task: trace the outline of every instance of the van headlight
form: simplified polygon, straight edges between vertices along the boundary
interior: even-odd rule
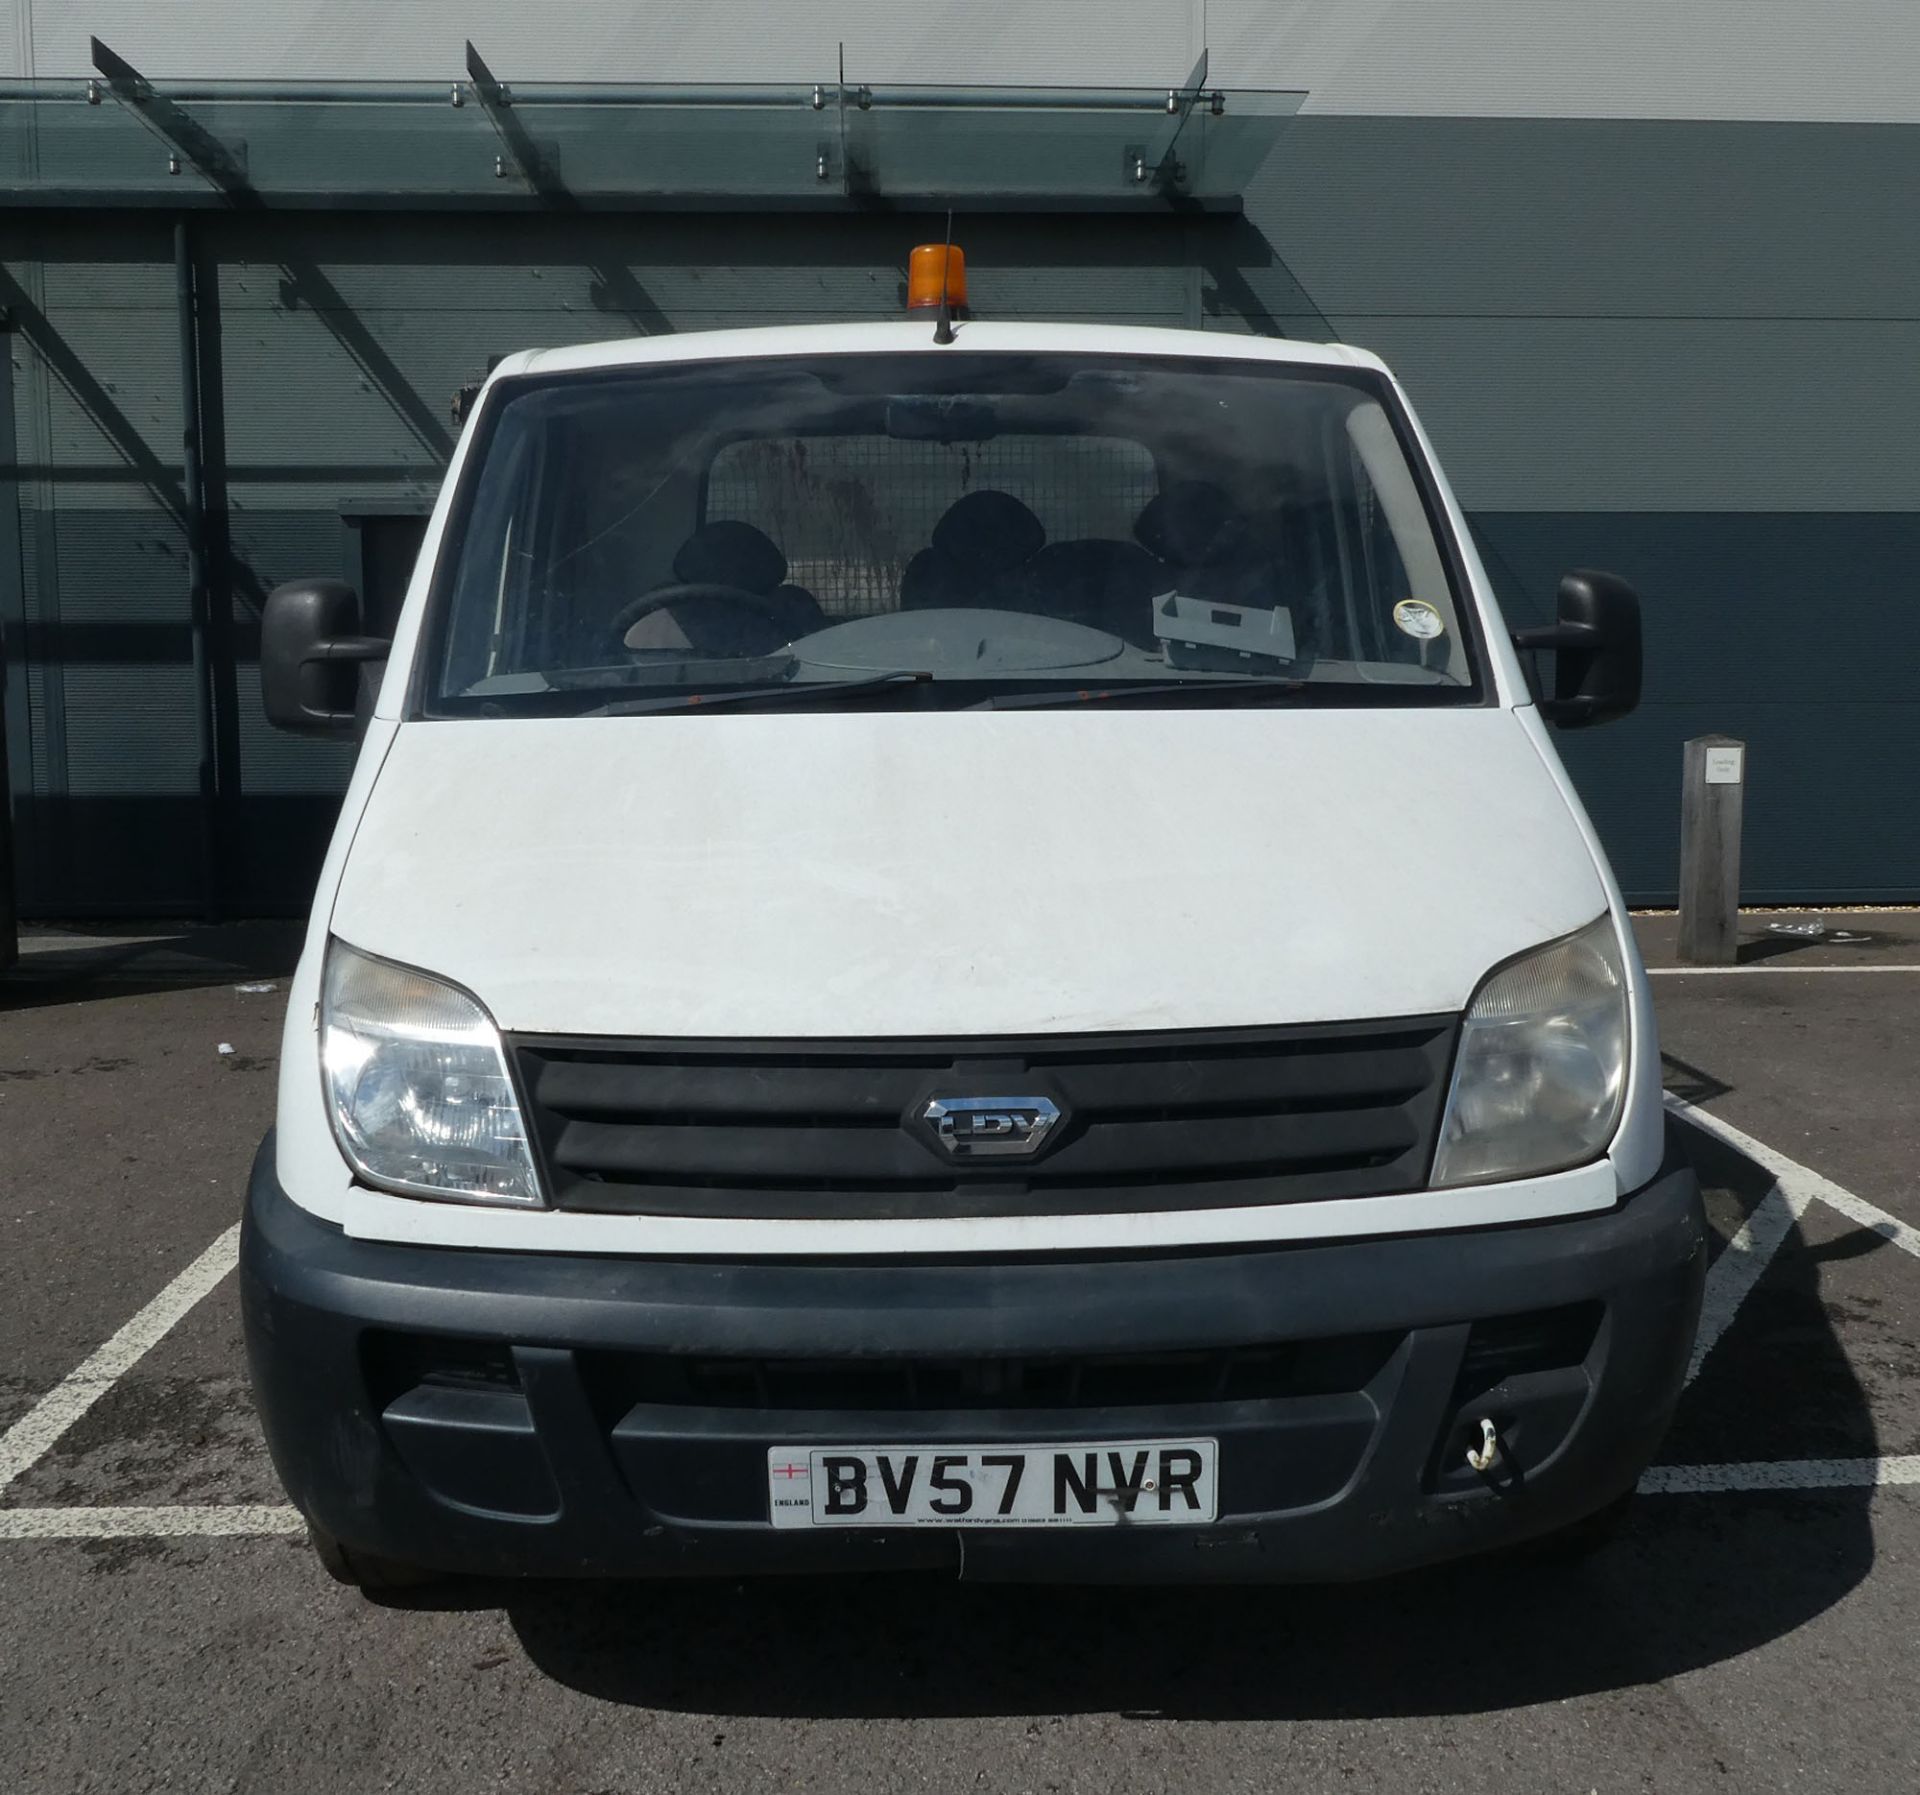
[[[344,1156],[367,1183],[408,1194],[474,1202],[536,1204],[542,1200],[522,1115],[498,1030],[481,1005],[464,991],[419,971],[372,958],[335,939],[329,942],[323,976],[320,1022],[324,1091],[334,1134]]]
[[[1451,1186],[1547,1173],[1589,1162],[1605,1152],[1617,1125],[1625,1096],[1629,1041],[1628,982],[1612,917],[1605,914],[1579,932],[1539,947],[1497,968],[1484,979],[1466,1011],[1432,1176],[1433,1186]]]

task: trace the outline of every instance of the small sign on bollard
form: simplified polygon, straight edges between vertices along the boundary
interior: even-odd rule
[[[1744,745],[1736,743],[1707,746],[1705,753],[1704,780],[1709,785],[1724,784],[1739,785],[1743,782],[1744,759]]]
[[[1711,735],[1690,739],[1684,746],[1679,895],[1678,958],[1689,964],[1733,964],[1737,954],[1740,856],[1745,769],[1745,744],[1727,736]]]

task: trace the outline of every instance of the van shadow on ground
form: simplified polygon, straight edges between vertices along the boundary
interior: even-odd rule
[[[886,1718],[1099,1712],[1203,1719],[1372,1717],[1485,1712],[1650,1682],[1733,1658],[1796,1629],[1840,1600],[1866,1576],[1874,1556],[1868,1492],[1642,1497],[1624,1533],[1598,1555],[1572,1567],[1481,1560],[1371,1585],[1224,1589],[1038,1589],[901,1578],[473,1589],[477,1603],[502,1602],[530,1660],[561,1684],[608,1701],[707,1714]],[[1821,1279],[1873,1238],[1843,1231],[1816,1245],[1795,1232],[1688,1392],[1660,1460],[1676,1464],[1875,1454],[1874,1419],[1821,1299]],[[1768,1188],[1767,1176],[1722,1145],[1688,1132],[1723,1240]]]

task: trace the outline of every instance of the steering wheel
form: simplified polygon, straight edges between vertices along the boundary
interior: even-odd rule
[[[780,625],[780,600],[773,595],[721,582],[680,582],[656,588],[629,602],[614,615],[610,627],[616,642],[624,648],[627,633],[635,623],[657,611],[691,601],[728,604],[749,611],[775,628]]]

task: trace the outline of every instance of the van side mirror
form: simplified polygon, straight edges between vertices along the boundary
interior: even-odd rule
[[[1562,728],[1586,727],[1629,714],[1638,705],[1642,679],[1642,637],[1639,597],[1625,581],[1603,571],[1580,570],[1567,574],[1559,584],[1556,625],[1516,630],[1511,639],[1520,650],[1551,650],[1555,656],[1552,693],[1539,698],[1539,708],[1547,720]]]
[[[268,595],[261,623],[260,672],[264,709],[270,724],[297,734],[352,737],[360,730],[370,705],[363,700],[363,671],[387,659],[390,641],[361,634],[361,603],[353,587],[334,579],[285,583]]]

